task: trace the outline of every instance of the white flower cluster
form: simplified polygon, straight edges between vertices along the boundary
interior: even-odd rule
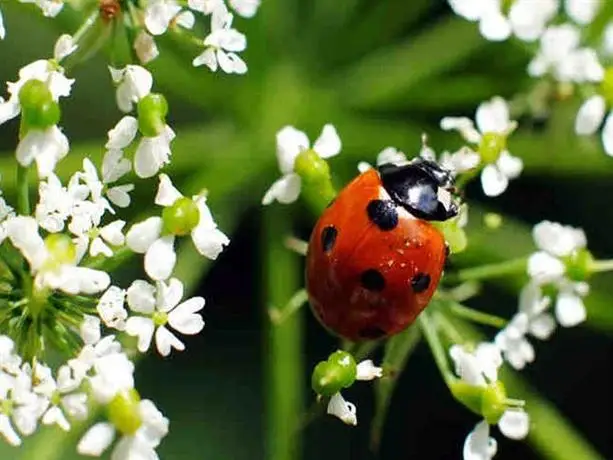
[[[534,361],[535,357],[534,347],[527,338],[528,334],[543,341],[550,337],[558,324],[563,327],[573,327],[583,322],[587,316],[582,298],[590,292],[588,282],[571,279],[568,274],[569,260],[586,247],[586,238],[583,230],[543,220],[533,228],[533,235],[538,251],[530,256],[528,264],[528,273],[530,280],[522,290],[519,303],[519,310],[504,329],[498,333],[495,340],[510,365],[517,369],[522,369],[526,364]],[[553,303],[554,315],[548,312]]]
[[[233,15],[223,0],[189,0],[185,8],[184,3],[176,0],[149,0],[144,9],[144,22],[146,29],[140,32],[135,44],[135,50],[142,63],[146,63],[158,56],[158,51],[152,36],[158,36],[166,33],[169,28],[179,26],[185,29],[192,29],[197,21],[194,12],[210,18],[210,33],[202,40],[203,52],[192,60],[194,66],[206,65],[210,70],[215,71],[220,68],[227,73],[243,74],[247,72],[247,65],[237,53],[245,51],[247,44],[245,35],[232,27]],[[255,15],[260,4],[260,0],[229,0],[230,7],[241,16],[249,18]]]
[[[472,387],[482,389],[495,388],[498,381],[498,370],[503,361],[500,351],[496,345],[489,343],[480,343],[473,352],[469,352],[457,344],[450,348],[449,353],[455,365],[456,372],[462,381]],[[479,422],[467,437],[464,445],[463,454],[464,460],[489,460],[495,456],[497,449],[497,441],[489,436],[489,423],[484,420]],[[509,407],[504,410],[497,423],[502,434],[511,439],[518,440],[525,438],[529,431],[529,415],[520,407]],[[519,401],[514,401],[515,405],[524,403]]]
[[[58,126],[61,116],[58,99],[69,96],[75,80],[67,78],[59,61],[76,49],[70,37],[64,35],[57,43],[54,59],[36,61],[19,70],[19,80],[8,84],[9,99],[0,99],[0,124],[21,115],[20,139],[16,152],[21,192],[14,208],[0,197],[0,262],[3,268],[3,281],[11,287],[0,299],[7,316],[0,335],[0,433],[12,445],[20,445],[21,437],[32,434],[39,424],[55,424],[68,431],[73,420],[83,420],[94,407],[103,406],[108,419],[93,426],[78,443],[80,454],[99,456],[114,443],[112,459],[158,458],[155,449],[168,430],[168,421],[149,400],[141,400],[134,386],[134,364],[112,334],[104,336],[107,331],[136,337],[136,349],[145,353],[153,342],[162,357],[186,347],[176,334],[195,335],[205,327],[201,312],[206,301],[201,297],[184,298],[184,285],[172,274],[177,260],[173,242],[181,236],[190,235],[198,253],[215,260],[230,240],[216,226],[204,192],[186,198],[173,185],[169,176],[159,171],[171,161],[171,141],[176,135],[164,120],[168,109],[164,96],[152,92],[153,76],[143,68],[132,64],[122,69],[111,69],[119,109],[127,113],[109,133],[100,168],[88,158],[82,159],[82,168],[64,182],[54,172],[59,161],[69,154],[69,140]],[[126,222],[117,215],[131,205],[132,181],[126,180],[132,169],[139,178],[158,176],[159,186],[154,203],[160,206],[158,215],[136,222],[124,233]],[[136,279],[125,289],[113,283],[106,262],[131,254],[144,254],[144,269],[151,281]],[[44,364],[44,344],[59,344],[59,351],[73,357],[54,370]],[[37,200],[30,208],[26,179],[28,168],[35,162],[38,170]],[[233,2],[234,7],[245,12],[257,9],[257,2]],[[132,161],[125,152],[139,135]]]
[[[613,54],[613,20],[607,24],[601,36],[595,41],[589,29],[607,2],[599,0],[544,0],[536,2],[532,0],[515,0],[511,2],[502,2],[498,0],[448,0],[455,13],[471,21],[478,21],[481,33],[486,39],[495,41],[504,40],[513,35],[523,41],[538,43],[538,48],[527,69],[530,76],[537,78],[550,78],[566,86],[565,93],[577,86],[581,89],[577,93],[584,99],[575,119],[575,133],[581,136],[591,136],[601,130],[601,139],[606,154],[613,157],[613,119],[610,115],[613,109],[613,71],[610,65]]]
[[[105,406],[109,415],[109,421],[98,423],[88,430],[78,444],[78,452],[84,455],[99,456],[111,445],[116,437],[120,437],[113,450],[113,458],[121,459],[140,458],[156,458],[155,449],[163,437],[167,434],[169,423],[150,400],[140,400],[134,390],[133,365],[115,338],[111,335],[101,339],[99,328],[92,328],[93,340],[82,348],[78,356],[65,363],[54,373],[51,368],[38,360],[34,365],[24,361],[15,351],[15,345],[9,337],[0,335],[0,399],[2,406],[0,413],[0,434],[12,446],[20,446],[24,437],[33,434],[39,425],[55,425],[65,431],[71,430],[71,422],[85,420],[95,404]],[[133,407],[117,410],[117,402],[129,394],[133,394]]]

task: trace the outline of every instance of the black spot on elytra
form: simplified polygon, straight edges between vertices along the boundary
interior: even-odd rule
[[[369,269],[364,271],[361,275],[360,281],[362,286],[366,289],[372,291],[382,291],[385,286],[385,280],[382,274],[378,270],[374,269]]]
[[[333,247],[335,243],[338,233],[337,228],[331,225],[324,228],[321,234],[321,241],[324,252],[329,252]]]
[[[420,293],[428,289],[431,280],[430,275],[423,273],[417,273],[411,280],[411,287],[415,293]]]
[[[377,199],[369,202],[367,206],[367,213],[370,220],[382,230],[387,231],[394,229],[398,224],[398,215],[395,204],[389,200],[381,200]]]
[[[382,329],[376,326],[370,326],[361,329],[358,333],[361,338],[369,340],[373,340],[378,339],[386,335],[386,332]]]

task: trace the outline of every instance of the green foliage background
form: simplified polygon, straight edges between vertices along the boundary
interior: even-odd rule
[[[170,99],[170,123],[177,132],[172,165],[168,168],[186,194],[206,187],[210,192],[210,203],[222,229],[235,237],[231,248],[214,267],[185,244],[176,274],[208,300],[204,318],[209,323],[200,337],[187,340],[187,351],[164,360],[154,356],[144,358],[137,375],[141,395],[154,399],[171,420],[171,432],[159,450],[163,459],[297,459],[302,451],[304,458],[369,458],[368,431],[375,405],[367,386],[349,397],[358,403],[360,427],[352,430],[331,419],[320,419],[309,425],[302,443],[293,435],[303,407],[314,399],[308,388],[310,368],[337,346],[305,311],[275,329],[268,325],[264,308],[283,305],[302,282],[301,259],[283,248],[282,238],[291,232],[306,238],[315,216],[277,205],[263,211],[259,203],[264,191],[277,175],[273,136],[281,126],[291,123],[315,137],[325,122],[335,123],[343,141],[343,153],[330,162],[339,186],[355,175],[358,160],[373,161],[381,149],[392,144],[410,154],[417,152],[424,131],[437,151],[458,146],[459,138],[439,132],[438,121],[444,115],[472,114],[481,101],[498,94],[508,98],[529,91],[534,83],[524,72],[531,52],[513,43],[491,44],[479,36],[475,26],[451,15],[442,0],[266,0],[253,20],[236,19],[237,27],[247,35],[249,73],[244,77],[217,75],[190,66],[196,51],[176,38],[160,39],[161,55],[152,65],[156,88]],[[454,259],[456,266],[485,263],[528,254],[533,249],[529,227],[539,220],[550,219],[585,227],[593,253],[604,258],[613,252],[610,236],[613,159],[606,157],[597,140],[578,139],[573,132],[573,119],[579,100],[557,101],[546,120],[521,119],[519,131],[510,138],[510,150],[524,160],[526,172],[502,199],[484,199],[477,186],[468,189],[471,211],[469,251]],[[501,440],[499,458],[544,458],[573,460],[613,458],[613,435],[599,420],[613,408],[609,377],[613,308],[612,276],[599,276],[587,301],[589,319],[582,329],[558,332],[552,342],[538,348],[537,360],[524,379],[510,375],[510,393],[527,399],[534,422],[528,448]],[[380,448],[384,458],[460,458],[463,438],[476,422],[447,393],[424,347],[419,347],[397,382]],[[107,131],[120,119],[104,57],[97,57],[74,69],[74,94],[63,103],[62,125],[71,140],[72,152],[58,167],[63,178],[78,169],[84,154],[100,160]],[[0,45],[0,81],[14,80],[19,67],[50,54],[58,34],[76,30],[81,16],[68,8],[54,21],[43,18],[33,6],[1,1],[8,36]],[[17,451],[0,444],[0,458],[54,460],[74,458],[76,433],[66,434],[44,429]],[[508,316],[512,313],[521,279],[494,280],[473,305]],[[14,192],[16,122],[0,130],[2,188],[9,198]],[[507,216],[501,231],[484,231],[480,216],[489,209],[501,211]],[[155,182],[138,183],[136,197],[142,212],[150,211]],[[116,280],[128,280],[139,274],[140,266],[134,262],[117,274]]]

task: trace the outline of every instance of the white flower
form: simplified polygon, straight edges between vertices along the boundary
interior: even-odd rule
[[[210,14],[217,9],[223,6],[223,0],[188,0],[188,7],[193,10],[200,12],[206,15]]]
[[[170,163],[170,157],[171,153],[170,144],[175,137],[174,131],[166,124],[164,128],[156,137],[143,137],[135,153],[134,160],[134,169],[137,176],[144,178],[148,178],[153,176],[166,164]]]
[[[520,370],[524,368],[529,363],[533,362],[535,358],[535,350],[531,343],[526,338],[526,334],[530,325],[528,313],[520,312],[514,316],[507,326],[498,333],[495,338],[495,342],[497,346],[503,354],[506,361],[515,369]]]
[[[34,284],[37,289],[44,287],[61,290],[69,294],[93,294],[103,291],[110,283],[110,276],[105,272],[83,267],[76,266],[76,260],[71,262],[65,261],[65,254],[55,254],[48,250],[42,238],[38,232],[38,225],[35,219],[31,217],[19,216],[9,219],[8,224],[8,235],[14,247],[20,251],[28,262],[32,272],[35,276]]]
[[[174,235],[161,236],[163,224],[162,217],[151,217],[143,222],[133,225],[126,235],[127,246],[137,253],[145,253],[145,270],[150,277],[155,280],[165,280],[170,276],[176,262],[176,255],[174,251]],[[197,208],[198,214],[198,221],[190,233],[193,243],[200,254],[210,259],[215,260],[229,242],[229,238],[218,228],[206,203],[206,197],[201,195],[192,196],[193,202]],[[161,173],[159,186],[155,200],[156,204],[166,207],[171,206],[183,196],[172,184],[169,177]]]
[[[565,0],[565,10],[569,17],[579,25],[586,26],[592,22],[602,6],[603,2],[602,0]]]
[[[164,34],[171,23],[175,23],[185,28],[191,29],[194,25],[195,19],[193,15],[190,11],[185,11],[181,12],[181,8],[175,0],[154,0],[147,3],[145,10],[145,25],[151,34],[156,35]]]
[[[45,425],[57,425],[65,431],[69,431],[70,427],[66,414],[79,420],[84,420],[88,413],[87,394],[77,391],[82,380],[73,380],[70,368],[65,365],[60,367],[57,374],[57,382],[54,378],[50,368],[40,363],[36,363],[32,372],[37,383],[33,388],[33,392],[44,397],[43,401],[41,422]]]
[[[133,46],[135,52],[141,64],[146,64],[150,62],[159,56],[159,51],[153,37],[144,30],[141,30],[134,41]]]
[[[156,407],[152,401],[144,399],[138,403],[138,418],[141,424],[133,435],[124,435],[117,443],[111,455],[112,460],[158,459],[155,449],[168,432],[169,421]],[[116,435],[116,428],[109,422],[99,422],[90,428],[79,441],[77,448],[78,453],[82,455],[99,456],[111,445]]]
[[[100,317],[106,326],[112,328],[119,330],[124,330],[128,313],[124,306],[126,291],[116,286],[110,286],[100,298],[96,308]]]
[[[352,403],[344,400],[340,392],[332,396],[328,404],[327,409],[327,413],[334,416],[338,418],[346,424],[354,426],[357,425],[356,406]]]
[[[301,188],[301,179],[294,171],[294,164],[297,157],[301,152],[310,148],[310,141],[304,132],[298,130],[291,126],[286,126],[276,134],[277,150],[277,158],[280,170],[283,176],[270,187],[262,199],[262,204],[266,205],[270,204],[275,200],[285,204],[292,203],[298,198]],[[336,130],[332,124],[326,124],[312,148],[314,152],[322,158],[329,158],[338,154],[341,149],[341,141]]]
[[[135,65],[127,65],[124,69],[119,69],[109,68],[113,81],[117,85],[116,96],[117,104],[120,109],[125,112],[129,112],[133,109],[133,104],[137,102],[145,96],[149,94],[152,88],[153,80],[151,73],[141,66]]]
[[[581,32],[577,27],[570,24],[562,24],[548,27],[541,37],[539,51],[528,66],[528,73],[535,78],[550,73],[558,80],[562,82],[573,82],[580,83],[601,81],[604,76],[604,69],[599,61],[595,49],[580,47]]]
[[[376,161],[376,166],[380,166],[384,164],[388,164],[401,165],[407,163],[408,161],[405,154],[399,150],[392,146],[384,148],[377,156]],[[358,164],[358,170],[362,173],[373,167],[368,163],[363,161]]]
[[[449,353],[455,365],[456,372],[462,380],[470,385],[478,387],[485,387],[497,381],[497,372],[503,361],[498,346],[490,343],[480,343],[472,353],[468,352],[459,345],[454,345],[450,348]],[[464,460],[477,460],[490,459],[496,454],[497,446],[495,439],[489,437],[489,424],[484,420],[476,425],[474,429],[466,438],[463,452]],[[506,408],[498,422],[498,426],[503,435],[511,439],[522,439],[528,434],[529,426],[529,418],[527,413],[521,409],[515,408]]]
[[[74,80],[65,77],[62,69],[46,60],[37,60],[20,69],[19,74],[19,80],[16,82],[8,82],[7,85],[10,96],[9,100],[5,101],[0,98],[0,124],[17,116],[20,112],[19,93],[23,85],[28,81],[34,79],[39,80],[47,84],[48,89],[51,93],[53,100],[57,101],[61,97],[65,97],[69,95]]]
[[[74,205],[76,201],[85,199],[89,193],[86,187],[78,185],[74,182],[70,182],[68,187],[64,187],[55,174],[51,173],[45,180],[39,183],[39,201],[36,206],[35,213],[36,219],[41,227],[49,232],[54,233],[62,231],[65,226],[65,221],[71,216]]]
[[[229,0],[230,6],[240,15],[244,17],[249,18],[253,17],[256,13],[260,5],[261,0]]]
[[[154,286],[142,280],[136,280],[127,290],[127,301],[131,310],[143,316],[131,316],[126,323],[126,333],[138,337],[138,348],[141,353],[148,350],[155,331],[155,341],[158,352],[163,356],[168,356],[173,348],[180,351],[184,350],[185,346],[166,326],[167,325],[174,330],[187,335],[194,335],[200,332],[204,326],[204,322],[199,312],[204,306],[204,297],[193,297],[179,304],[183,296],[183,285],[178,279],[172,278],[167,284],[160,281]]]
[[[499,97],[495,97],[490,100],[479,105],[475,116],[477,128],[475,128],[473,121],[465,117],[446,117],[441,120],[441,128],[445,130],[457,130],[468,143],[479,145],[485,135],[497,135],[506,138],[517,126],[516,122],[510,120],[508,105],[505,100]],[[502,151],[498,152],[495,159],[480,159],[490,161],[483,169],[481,173],[481,183],[484,193],[488,196],[498,196],[506,190],[510,179],[518,178],[524,166],[520,158],[512,156],[505,147]],[[450,158],[446,160],[452,164],[456,162],[463,168],[475,165],[475,156],[461,150],[456,153],[458,157],[454,159]]]
[[[454,12],[470,21],[478,21],[481,34],[487,39],[493,41],[503,41],[513,34],[524,41],[532,41],[538,38],[543,31],[546,24],[556,15],[559,5],[557,0],[540,0],[536,2],[532,0],[517,0],[513,2],[508,12],[508,17],[504,14],[503,7],[504,2],[500,0],[449,0],[450,5]]]
[[[357,371],[356,380],[369,381],[377,378],[381,378],[383,374],[383,369],[374,365],[372,360],[364,360],[357,364]]]
[[[245,36],[241,33],[232,27],[233,16],[222,3],[213,10],[211,17],[211,31],[204,41],[205,50],[193,60],[193,66],[205,65],[215,72],[219,66],[226,73],[230,73],[243,74],[247,72],[247,66],[237,53],[245,50],[247,45]]]
[[[96,401],[102,404],[106,404],[112,400],[118,393],[130,390],[134,388],[134,365],[124,353],[120,352],[110,353],[95,358],[92,365],[93,375],[88,377],[92,392]]]
[[[35,160],[40,178],[45,178],[54,171],[57,162],[66,156],[69,150],[69,143],[67,138],[57,126],[54,125],[44,130],[34,129],[29,130],[25,136],[20,141],[16,150],[16,157],[18,162],[23,166],[27,167]]]

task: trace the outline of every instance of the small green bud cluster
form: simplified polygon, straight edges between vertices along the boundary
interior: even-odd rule
[[[61,111],[58,102],[53,99],[51,92],[45,83],[36,79],[31,79],[26,82],[20,90],[18,96],[21,108],[22,118],[22,122],[26,129],[36,129],[43,130],[55,125],[59,122],[61,115]]]
[[[139,130],[143,136],[150,137],[155,137],[162,133],[166,125],[166,116],[168,112],[168,105],[164,95],[157,93],[151,93],[140,99],[137,105],[138,121]]]
[[[318,394],[326,397],[330,397],[342,390],[349,387],[355,382],[357,374],[357,365],[355,360],[352,355],[344,351],[338,350],[331,354],[326,361],[322,361],[315,366],[312,376],[311,383],[313,390]]]

